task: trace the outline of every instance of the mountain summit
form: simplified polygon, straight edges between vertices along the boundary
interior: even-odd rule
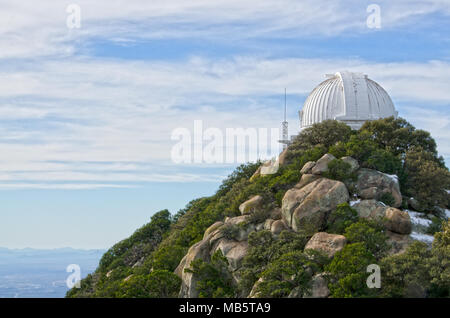
[[[343,123],[333,120],[326,120],[304,129],[279,157],[280,168],[275,174],[261,175],[260,162],[239,166],[221,185],[215,195],[194,200],[172,217],[167,210],[156,213],[148,224],[139,229],[129,238],[118,243],[105,253],[96,271],[82,280],[81,288],[68,291],[67,297],[450,297],[450,225],[448,218],[450,175],[442,157],[438,156],[435,142],[428,132],[416,129],[403,119],[391,117],[364,123],[358,131]]]

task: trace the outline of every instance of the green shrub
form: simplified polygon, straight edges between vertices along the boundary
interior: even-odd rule
[[[345,229],[344,235],[347,239],[349,243],[363,243],[366,247],[369,252],[377,259],[381,259],[386,254],[389,249],[389,245],[387,243],[387,237],[385,233],[385,228],[381,223],[377,221],[364,219],[361,219],[357,222],[352,224]]]
[[[226,224],[222,226],[220,230],[221,232],[227,240],[231,240],[236,239],[240,231],[240,229],[239,225],[233,224]]]
[[[311,281],[314,274],[321,271],[324,265],[327,261],[327,257],[316,251],[310,250],[303,252],[298,250],[289,252],[280,256],[279,258],[268,265],[266,270],[261,274],[263,279],[257,286],[256,291],[260,297],[272,297],[276,298],[283,297],[287,297],[291,291],[295,288],[299,289],[300,294],[309,294],[311,287]]]
[[[179,291],[181,284],[181,279],[172,272],[165,270],[156,270],[147,275],[135,275],[128,279],[128,280],[121,283],[119,291],[117,292],[116,297],[133,298],[157,298],[161,297],[166,298],[174,298],[178,296]]]
[[[443,227],[444,221],[438,217],[433,216],[432,219],[432,223],[427,227],[426,232],[427,234],[432,235],[443,230]]]
[[[287,253],[303,250],[310,237],[302,234],[289,231],[282,231],[277,238],[273,237],[270,231],[266,230],[250,233],[248,241],[249,245],[248,251],[242,262],[242,266],[240,270],[241,280],[238,287],[241,295],[247,296],[256,281],[261,277],[262,273],[267,267],[270,264],[282,256]]]
[[[353,133],[350,127],[344,123],[338,121],[332,120],[327,120],[313,125],[301,131],[301,133],[295,138],[291,148],[294,149],[301,149],[303,150],[320,145],[326,148],[328,148],[334,145],[340,141],[346,141]]]
[[[337,252],[329,265],[325,266],[325,271],[329,273],[329,278],[331,282],[329,284],[330,296],[336,298],[361,297],[373,297],[377,294],[377,290],[368,288],[366,282],[368,275],[366,271],[368,265],[376,263],[376,259],[368,249],[367,249],[365,244],[360,242],[361,243],[347,244],[341,251]]]
[[[341,181],[354,180],[356,179],[356,174],[351,172],[351,165],[348,163],[340,159],[335,159],[328,163],[328,171],[324,173],[324,176],[328,178]]]
[[[383,259],[380,265],[381,266],[383,283],[382,284],[382,297],[425,297],[426,293],[430,286],[430,280],[431,280],[426,260],[431,257],[431,253],[428,249],[426,244],[421,242],[415,241],[404,253],[394,255]]]
[[[348,203],[344,203],[337,206],[336,210],[331,213],[328,219],[327,232],[332,233],[339,234],[343,234],[346,228],[352,224],[358,221],[358,214],[355,210],[350,207]]]
[[[210,263],[206,262],[201,259],[194,260],[191,264],[191,268],[186,268],[185,271],[193,274],[197,279],[196,287],[200,298],[213,297],[235,297],[235,290],[233,286],[231,276],[228,270],[228,262],[219,249],[212,257]]]

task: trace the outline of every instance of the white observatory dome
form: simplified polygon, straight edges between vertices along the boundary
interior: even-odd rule
[[[310,94],[306,100],[302,109],[299,113],[300,117],[301,129],[305,128],[328,119],[338,120],[347,124],[353,129],[359,129],[365,121],[378,119],[392,116],[397,117],[398,113],[395,108],[391,99],[385,90],[378,84],[370,79],[365,75],[361,73],[355,73],[344,71],[333,75],[327,74],[328,79],[317,86]]]

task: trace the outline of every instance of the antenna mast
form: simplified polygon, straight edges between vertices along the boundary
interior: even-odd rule
[[[283,150],[285,150],[286,149],[288,144],[290,143],[288,133],[288,123],[286,118],[287,114],[287,104],[286,99],[287,101],[286,87],[285,90],[285,96],[284,115],[284,120],[282,123],[282,138],[279,142],[283,144]]]

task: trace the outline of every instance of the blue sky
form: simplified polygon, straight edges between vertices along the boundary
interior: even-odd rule
[[[154,212],[166,208],[174,213],[192,199],[214,193],[223,178],[235,168],[234,164],[175,165],[171,160],[172,133],[175,128],[184,127],[192,130],[194,120],[203,120],[204,126],[222,129],[233,127],[278,128],[282,119],[283,91],[288,90],[288,117],[292,135],[298,131],[297,114],[309,92],[324,79],[324,74],[345,70],[364,72],[388,91],[400,115],[420,128],[431,132],[448,164],[450,159],[450,34],[450,2],[445,0],[412,1],[248,0],[146,1],[59,1],[43,0],[33,7],[11,0],[0,2],[0,188],[0,246],[47,248],[57,247],[106,248],[129,235],[148,220]],[[75,2],[81,9],[81,28],[70,29],[66,26],[67,6]],[[366,23],[370,3],[380,6],[381,29],[369,29]]]

